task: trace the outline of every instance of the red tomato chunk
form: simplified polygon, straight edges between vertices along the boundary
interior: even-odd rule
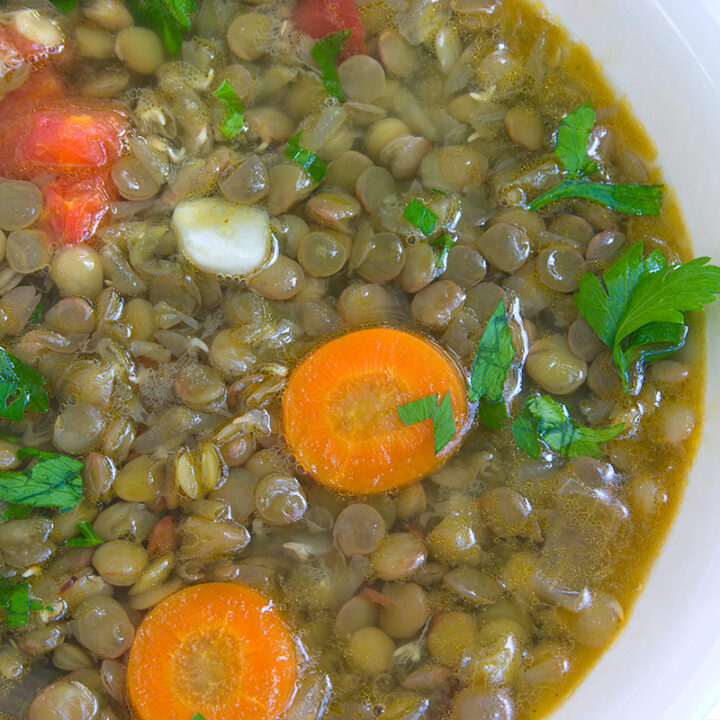
[[[348,29],[352,32],[339,56],[340,61],[355,54],[362,54],[366,53],[364,27],[355,0],[303,0],[297,6],[293,16],[294,23],[300,31],[314,38],[320,38],[340,30]]]

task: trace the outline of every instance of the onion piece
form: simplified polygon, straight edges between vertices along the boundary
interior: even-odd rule
[[[172,224],[178,237],[180,249],[192,264],[205,271],[235,276],[249,276],[261,269],[270,258],[273,244],[269,226],[269,217],[266,211],[258,207],[238,206],[218,198],[203,198],[180,202],[173,211]]]

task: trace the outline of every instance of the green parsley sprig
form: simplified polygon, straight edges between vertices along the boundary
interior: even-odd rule
[[[84,547],[90,547],[103,544],[104,540],[100,537],[89,522],[85,521],[82,521],[76,524],[80,533],[80,537],[69,538],[66,542],[67,546]]]
[[[245,106],[242,102],[230,83],[225,79],[212,94],[219,99],[226,108],[225,117],[221,126],[222,133],[229,139],[232,139],[243,129]]]
[[[616,260],[602,276],[602,280],[590,272],[584,274],[574,298],[577,308],[605,344],[612,349],[614,362],[620,373],[625,391],[630,389],[630,366],[634,363],[642,364],[666,357],[684,345],[689,330],[684,320],[684,311],[702,309],[704,305],[714,301],[720,292],[720,268],[708,264],[709,258],[697,258],[686,263],[669,266],[663,252],[655,249],[644,259],[643,241],[638,241]]]
[[[418,228],[425,236],[429,235],[433,232],[438,221],[437,215],[423,204],[418,198],[413,198],[404,209],[403,217]]]
[[[452,404],[449,393],[447,391],[440,402],[438,392],[401,405],[397,409],[399,417],[404,424],[408,425],[428,420],[433,420],[435,452],[437,454],[452,440],[456,433],[456,429]]]
[[[507,374],[512,363],[514,355],[504,302],[501,299],[491,316],[480,340],[473,364],[469,386],[468,398],[472,401],[479,401],[478,415],[485,426],[495,429],[500,428],[507,417],[507,411],[503,398],[503,389]]]
[[[322,38],[315,43],[311,51],[311,57],[320,65],[321,75],[321,80],[328,94],[341,102],[345,102],[345,97],[341,87],[337,70],[335,64],[337,57],[351,34],[351,30],[347,29],[332,33]]]
[[[40,507],[58,507],[65,510],[74,507],[81,500],[83,481],[79,474],[84,465],[80,460],[31,448],[24,448],[17,452],[18,458],[35,457],[39,460],[26,470],[4,472],[0,473],[0,499],[16,505]]]
[[[26,626],[28,622],[30,610],[40,610],[45,609],[51,611],[54,609],[50,606],[45,606],[40,602],[29,597],[29,585],[27,582],[18,584],[12,584],[4,582],[0,584],[0,608],[4,609],[5,613],[5,625],[11,628]]]
[[[567,406],[546,395],[536,395],[527,400],[523,409],[512,424],[512,431],[519,448],[534,459],[538,458],[541,450],[540,441],[545,442],[550,448],[570,458],[581,456],[600,457],[602,453],[599,443],[614,439],[623,431],[624,423],[608,428],[594,428],[581,426],[572,420]]]
[[[288,140],[285,151],[286,156],[301,166],[314,182],[319,183],[323,178],[327,170],[325,162],[315,153],[305,148],[300,145],[300,138],[303,132],[301,131]]]
[[[556,200],[573,197],[593,200],[621,213],[643,215],[659,215],[662,204],[663,185],[637,184],[617,184],[591,181],[586,179],[601,168],[587,153],[589,138],[595,123],[595,113],[590,102],[586,101],[562,119],[558,128],[555,154],[563,166],[569,178],[534,199],[529,206],[530,211],[536,211]]]
[[[47,411],[49,404],[48,395],[44,388],[45,380],[41,374],[4,349],[0,346],[0,416],[20,422],[26,409],[31,411],[42,412]]]

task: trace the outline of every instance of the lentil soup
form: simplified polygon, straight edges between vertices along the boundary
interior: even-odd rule
[[[144,2],[39,0],[0,7],[0,392],[0,717],[39,720],[249,720],[525,720],[547,716],[582,679],[622,626],[677,509],[700,431],[704,376],[702,315],[697,311],[720,290],[712,267],[693,260],[677,204],[654,164],[653,147],[624,102],[615,97],[592,58],[534,5],[516,0],[366,0]],[[703,298],[642,315],[636,294],[679,276]]]

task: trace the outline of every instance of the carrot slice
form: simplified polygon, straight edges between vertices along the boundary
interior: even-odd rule
[[[356,331],[335,339],[318,348],[302,361],[290,377],[283,396],[284,437],[301,465],[320,482],[336,490],[359,494],[377,493],[402,486],[422,478],[444,463],[459,445],[470,423],[465,379],[452,359],[430,340],[407,332],[386,328],[374,328]],[[434,433],[431,421],[405,426],[398,416],[397,406],[434,393],[441,397],[449,390],[457,431],[455,436],[437,456],[434,450]]]
[[[138,720],[189,720],[197,713],[214,720],[275,720],[282,715],[294,692],[297,674],[296,651],[292,635],[268,598],[245,586],[229,583],[208,583],[187,588],[172,595],[157,606],[144,618],[135,636],[128,661],[126,682],[129,701]]]

